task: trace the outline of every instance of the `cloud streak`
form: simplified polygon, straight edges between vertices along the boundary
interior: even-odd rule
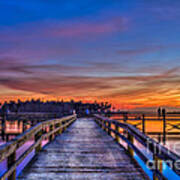
[[[47,31],[47,35],[51,35],[57,37],[64,37],[68,38],[75,37],[79,37],[77,38],[87,35],[103,35],[108,33],[121,32],[126,31],[128,28],[128,22],[127,18],[120,17],[118,18],[114,18],[107,21],[101,22],[82,22],[70,23],[66,25],[64,26],[66,27],[56,27],[55,30],[49,31]]]
[[[0,21],[0,97],[4,98],[6,94],[18,94],[20,98],[24,95],[30,95],[52,97],[57,96],[76,97],[84,99],[91,99],[107,100],[119,104],[131,105],[133,107],[165,105],[168,106],[179,106],[179,100],[180,89],[179,84],[180,76],[179,30],[180,32],[179,19],[179,2],[167,0],[165,2],[152,0],[147,2],[135,0],[133,2],[125,1],[99,1],[91,0],[75,2],[71,0],[67,1],[47,2],[46,3],[39,0],[20,3],[16,0],[12,2],[0,2],[0,15],[3,17]]]
[[[76,37],[78,38],[89,35],[98,37],[95,35],[101,36],[106,35],[109,33],[122,32],[128,30],[129,25],[129,21],[128,18],[124,17],[113,17],[106,20],[87,21],[81,20],[60,22],[56,21],[50,21],[34,23],[29,23],[24,25],[20,25],[15,28],[16,29],[7,27],[3,29],[1,29],[0,33],[0,37],[1,41],[9,41],[13,42],[14,41],[18,42],[24,40],[29,40],[35,38],[41,39],[42,38],[69,38]]]
[[[136,102],[136,108],[138,105],[142,107],[145,102],[148,105],[157,105],[157,103],[166,105],[176,103],[178,106],[178,100],[177,93],[180,89],[180,81],[179,68],[175,68],[161,74],[152,76],[138,76],[104,77],[96,77],[88,76],[90,77],[76,76],[54,76],[52,75],[46,78],[42,76],[37,77],[15,78],[1,78],[0,81],[1,85],[14,90],[23,91],[31,93],[41,94],[51,96],[57,95],[55,96],[84,97],[106,99],[110,99],[115,102],[121,98],[121,103],[126,103],[128,101],[133,107]]]

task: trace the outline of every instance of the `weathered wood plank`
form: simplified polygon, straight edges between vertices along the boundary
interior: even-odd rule
[[[47,145],[45,149],[37,156],[35,157],[33,161],[22,173],[17,179],[27,179],[31,180],[40,179],[71,179],[75,180],[96,179],[123,179],[121,180],[132,179],[137,180],[148,179],[147,177],[141,169],[127,154],[123,148],[119,145],[109,136],[101,129],[98,126],[92,119],[87,119],[79,119],[69,128],[61,135],[56,137],[54,141]]]

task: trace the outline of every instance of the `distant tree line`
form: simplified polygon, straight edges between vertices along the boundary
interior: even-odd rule
[[[46,101],[44,102],[39,99],[37,100],[31,99],[33,100],[28,101],[24,101],[18,100],[16,103],[15,101],[5,102],[1,107],[1,114],[7,113],[7,114],[12,112],[16,113],[33,112],[51,113],[66,114],[71,114],[74,112],[75,112],[80,115],[83,115],[87,113],[102,113],[106,112],[110,110],[111,106],[112,105],[107,102],[103,103],[97,103],[96,101],[93,103],[84,103],[80,101],[77,101],[77,102],[73,100],[64,102],[63,100],[59,101]]]

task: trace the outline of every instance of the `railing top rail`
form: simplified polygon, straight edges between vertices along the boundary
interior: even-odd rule
[[[6,158],[13,152],[21,146],[31,138],[38,132],[41,130],[43,126],[51,125],[63,122],[71,118],[76,117],[76,115],[71,115],[69,116],[68,116],[56,119],[49,120],[41,122],[30,128],[28,130],[21,134],[15,137],[15,138],[8,142],[2,145],[0,145],[0,162],[1,162]]]
[[[11,120],[9,121],[18,120],[28,120],[43,118],[59,118],[60,116],[60,114],[55,112],[17,112],[19,113],[14,112],[10,112],[6,114],[6,120]]]
[[[96,119],[96,120],[101,127],[108,132],[108,134],[112,135],[111,132],[114,133],[116,141],[118,141],[118,137],[126,143],[128,147],[128,149],[127,149],[131,156],[133,156],[131,152],[135,152],[144,163],[147,163],[153,159],[153,162],[160,163],[157,161],[165,162],[166,164],[166,161],[171,163],[173,164],[169,167],[179,176],[180,176],[180,172],[179,168],[176,167],[179,166],[180,157],[176,154],[172,152],[168,149],[161,145],[151,138],[145,135],[132,125],[126,123],[122,123],[115,120],[112,120],[108,118],[98,115],[94,115]],[[157,179],[167,179],[160,168],[155,165],[155,169],[152,169],[153,175],[160,177]],[[135,142],[134,144],[131,138],[135,139],[149,151],[146,152],[151,153],[151,158],[150,158],[140,150],[138,146],[137,146]],[[119,128],[123,129],[126,134],[127,131],[128,135],[127,138],[124,133],[119,132]],[[114,128],[110,125],[113,124]]]
[[[149,137],[141,132],[136,128],[132,125],[125,123],[117,122],[119,121],[108,119],[110,118],[103,117],[99,115],[94,115],[95,117],[104,121],[109,122],[118,126],[126,130],[131,134],[144,146],[151,152],[154,154],[156,151],[157,153],[157,149],[161,150],[161,153],[157,154],[157,156],[161,156],[159,157],[165,160],[169,160],[169,159],[173,161],[174,162],[178,160],[180,160],[180,157],[176,154],[172,152],[168,149],[161,145],[153,139]],[[148,142],[151,142],[149,145]]]

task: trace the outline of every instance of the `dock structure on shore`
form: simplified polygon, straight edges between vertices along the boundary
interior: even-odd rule
[[[136,180],[149,179],[149,176],[145,173],[144,168],[136,160],[135,156],[138,156],[144,164],[145,167],[149,159],[141,150],[140,146],[137,145],[138,143],[150,152],[155,163],[154,169],[149,169],[153,175],[153,179],[167,179],[162,170],[162,161],[169,160],[174,164],[180,158],[175,154],[170,152],[164,147],[152,139],[150,139],[136,128],[131,125],[106,118],[99,115],[93,115],[92,117],[84,118],[77,118],[75,114],[61,118],[58,118],[41,122],[32,127],[11,141],[1,146],[0,147],[0,162],[7,160],[7,169],[0,177],[3,180],[28,179],[32,180],[39,179],[73,179],[77,180],[82,179],[109,179]],[[29,163],[21,173],[17,175],[16,171],[18,166],[22,163],[27,156],[34,151],[35,155]],[[17,157],[17,150],[20,148],[32,138],[34,138],[34,142],[24,153]],[[178,177],[180,174],[179,170],[177,170],[174,165],[172,170]],[[42,147],[43,140],[48,140],[48,144]],[[160,166],[157,164],[160,162]]]

